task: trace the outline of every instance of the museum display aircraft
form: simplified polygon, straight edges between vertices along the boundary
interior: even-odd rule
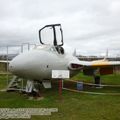
[[[9,62],[9,68],[10,72],[17,76],[21,78],[24,78],[30,80],[34,80],[42,82],[46,81],[46,80],[50,82],[50,81],[52,78],[52,70],[69,70],[70,72],[70,77],[71,77],[80,72],[83,72],[85,76],[86,75],[94,76],[95,79],[96,77],[97,76],[111,74],[113,73],[114,66],[118,66],[120,65],[120,61],[108,61],[106,58],[102,60],[90,61],[81,61],[73,54],[74,55],[67,54],[64,48],[63,47],[64,42],[63,41],[63,34],[61,26],[61,24],[50,24],[52,25],[47,25],[41,29],[39,31],[39,37],[41,45],[39,45],[34,48],[33,49],[26,52],[22,53],[18,55]],[[49,36],[52,38],[50,41],[48,37],[49,44],[48,42],[45,42],[43,35],[45,35],[46,31],[46,29],[48,29],[47,32],[49,32]],[[2,61],[0,62],[4,62],[6,61]],[[52,43],[51,41],[52,39]]]

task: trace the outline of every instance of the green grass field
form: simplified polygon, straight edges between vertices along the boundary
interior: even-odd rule
[[[114,96],[116,95],[96,95],[80,93],[71,92],[69,91],[63,90],[62,96],[62,100],[59,99],[58,90],[55,86],[51,89],[41,89],[42,95],[43,97],[44,95],[44,99],[39,101],[35,100],[29,100],[27,96],[23,94],[16,92],[0,92],[0,108],[4,108],[8,107],[13,108],[58,108],[58,112],[56,113],[54,113],[50,116],[34,116],[30,119],[33,120],[80,120],[120,120],[120,114],[119,116],[120,110],[120,95]],[[103,76],[102,79],[102,83],[107,84],[120,84],[120,75],[114,75]],[[97,90],[99,89],[92,89],[92,91],[103,92],[115,92],[120,93],[120,87],[118,88],[104,88]],[[78,80],[79,80],[87,82],[93,82],[92,77],[85,77],[81,74],[79,74],[74,77],[71,79]],[[1,89],[5,88],[6,84],[6,76],[4,75],[0,75],[0,89]],[[91,91],[90,87],[88,90]]]

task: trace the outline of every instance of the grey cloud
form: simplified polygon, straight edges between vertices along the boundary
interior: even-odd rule
[[[16,44],[20,44],[24,42],[39,43],[38,36],[38,30],[43,26],[46,24],[57,23],[62,23],[63,27],[64,35],[64,42],[73,47],[74,48],[80,49],[84,52],[85,50],[89,52],[92,51],[93,53],[97,51],[98,52],[102,50],[100,49],[120,49],[119,38],[120,38],[119,34],[120,30],[120,2],[117,0],[102,0],[100,1],[94,0],[43,0],[45,1],[39,0],[0,0],[0,45],[8,45],[13,43]]]

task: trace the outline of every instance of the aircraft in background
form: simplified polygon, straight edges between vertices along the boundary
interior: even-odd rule
[[[63,47],[63,34],[61,26],[61,24],[54,24],[50,25],[47,25],[41,29],[39,31],[39,36],[40,42],[42,45],[37,46],[33,49],[31,50],[20,54],[14,58],[9,63],[9,68],[10,72],[17,76],[21,78],[24,78],[30,80],[41,82],[43,82],[47,80],[50,84],[50,80],[52,79],[52,70],[69,70],[70,72],[70,77],[71,77],[80,72],[83,72],[84,75],[94,76],[95,80],[98,76],[103,75],[112,74],[114,66],[118,66],[120,65],[120,61],[108,61],[106,58],[102,60],[90,61],[81,61],[74,55],[67,54],[64,48]],[[52,31],[52,32],[48,34],[53,38],[52,40],[52,44],[45,43],[42,38],[43,33],[42,32],[47,29]],[[2,61],[0,62],[4,62],[6,61]],[[59,39],[60,41],[57,40]]]

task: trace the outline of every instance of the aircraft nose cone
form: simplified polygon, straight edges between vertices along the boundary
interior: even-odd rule
[[[17,56],[14,58],[13,59],[9,64],[9,70],[12,74],[22,77],[27,75],[28,73],[30,64],[29,63],[28,54],[24,54],[26,53],[22,54],[21,54]]]
[[[13,73],[15,73],[17,71],[17,67],[14,61],[11,61],[9,64],[9,71]]]
[[[22,70],[22,68],[21,61],[17,60],[18,59],[13,59],[9,64],[9,71],[14,74],[17,75],[18,75],[18,72],[19,74]]]

